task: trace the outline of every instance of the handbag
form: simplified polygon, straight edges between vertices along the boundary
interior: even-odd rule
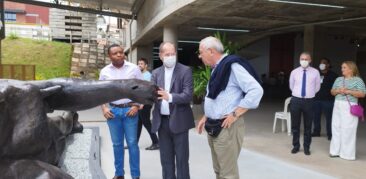
[[[222,129],[222,125],[223,121],[222,119],[220,120],[215,120],[208,118],[207,119],[205,123],[205,127],[204,125],[206,132],[207,130],[208,135],[212,136],[213,137],[217,137],[220,133]]]
[[[354,105],[351,104],[348,98],[347,94],[345,95],[348,102],[350,106],[350,110],[351,114],[360,118],[362,122],[363,120],[364,122],[364,110],[362,106],[358,104]],[[345,88],[345,79],[343,79],[343,85]]]

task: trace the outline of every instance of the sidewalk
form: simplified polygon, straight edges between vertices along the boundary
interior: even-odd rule
[[[252,151],[243,148],[239,158],[239,168],[241,178],[276,178],[280,179],[287,178],[304,178],[323,179],[332,178],[332,177],[305,168],[299,167],[289,163]],[[192,179],[210,179],[215,177],[212,167],[212,164],[210,150],[207,141],[206,135],[198,135],[194,128],[190,132],[190,173]],[[112,146],[109,134],[108,128],[105,122],[91,122],[94,121],[102,121],[104,120],[98,107],[93,109],[79,112],[81,121],[89,120],[88,122],[82,122],[86,126],[100,126],[102,168],[107,177],[111,179],[114,175],[113,157]],[[146,179],[161,179],[161,168],[159,151],[148,151],[144,149],[152,144],[145,129],[143,129],[139,145],[140,149],[140,156],[141,178]],[[128,159],[128,152],[126,149],[125,167],[126,179],[130,178]],[[289,153],[288,151],[284,151],[285,153]]]
[[[243,149],[239,158],[239,166],[241,178],[272,178],[276,179],[291,178],[306,179],[310,178],[315,179],[331,179],[332,177],[306,169],[289,164],[273,158],[249,150]],[[211,155],[206,136],[197,134],[194,130],[190,130],[190,169],[191,179],[210,179],[215,177],[212,167]],[[146,179],[158,179],[162,177],[161,173],[160,156],[158,150],[152,151],[148,151],[144,149],[151,144],[147,133],[143,130],[139,145],[140,147],[140,156],[141,178]],[[99,126],[101,130],[102,145],[101,146],[102,168],[108,179],[114,176],[112,145],[109,138],[108,128],[105,123],[95,123],[90,122],[83,124],[86,126]],[[128,152],[126,149],[125,167],[126,179],[130,178],[128,159]]]

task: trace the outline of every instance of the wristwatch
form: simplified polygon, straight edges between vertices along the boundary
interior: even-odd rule
[[[238,117],[235,111],[232,112],[233,117],[236,117],[234,118]]]

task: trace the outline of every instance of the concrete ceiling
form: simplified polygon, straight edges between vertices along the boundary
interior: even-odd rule
[[[70,0],[70,2],[79,3],[83,7],[93,8],[98,9],[101,7],[104,9],[108,9],[114,12],[129,13],[130,13],[133,6],[137,0]]]
[[[208,27],[225,28],[246,29],[251,31],[248,33],[226,33],[232,38],[248,39],[248,42],[267,35],[295,31],[302,31],[304,26],[313,24],[332,28],[336,27],[341,28],[357,35],[366,35],[366,0],[307,0],[302,2],[337,5],[347,7],[342,9],[337,8],[321,7],[281,3],[264,0],[198,0],[193,3],[177,11],[172,15],[165,19],[162,25],[167,23],[179,25],[179,39],[190,40],[198,40],[208,35],[212,35],[215,31],[198,30],[198,26]]]
[[[178,26],[179,30],[179,40],[199,40],[214,33],[214,31],[198,30],[198,26],[204,27],[225,28],[246,29],[251,31],[248,33],[237,33],[227,32],[228,38],[239,39],[248,43],[263,37],[273,34],[298,31],[302,31],[304,26],[309,25],[317,25],[325,27],[342,29],[339,31],[349,33],[355,36],[366,36],[366,0],[292,0],[294,1],[310,3],[325,4],[341,6],[346,7],[341,9],[337,8],[311,6],[271,2],[266,0],[197,0],[192,3],[178,10],[157,24],[154,28],[144,35],[143,39],[138,43],[149,43],[153,41],[158,41],[162,39],[162,27],[166,24],[174,24]],[[99,8],[108,9],[113,12],[117,12],[131,14],[138,11],[145,0],[68,0],[72,2],[80,3],[82,7]]]
[[[116,17],[129,19],[136,18],[135,14],[137,13],[142,4],[143,4],[144,0],[5,0],[8,1],[34,5],[38,6],[42,6],[52,8],[56,8],[66,10],[82,12],[95,14],[99,14],[107,16],[112,16]]]

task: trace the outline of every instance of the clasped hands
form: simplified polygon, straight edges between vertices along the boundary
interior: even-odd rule
[[[342,87],[343,88],[338,88],[338,93],[341,94],[345,95],[350,94],[351,94],[351,91],[353,91],[346,88]]]

